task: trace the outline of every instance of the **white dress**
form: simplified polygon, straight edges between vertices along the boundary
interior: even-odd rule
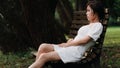
[[[78,31],[78,32],[73,41],[84,38],[85,36],[89,36],[94,40],[89,41],[87,44],[83,45],[65,47],[60,47],[57,45],[52,45],[54,46],[54,50],[58,53],[61,59],[64,63],[75,62],[80,61],[82,56],[83,56],[84,52],[90,47],[94,45],[96,40],[97,40],[102,32],[103,27],[101,23],[99,22],[95,22],[97,23],[94,23],[90,25],[86,25],[81,27]]]

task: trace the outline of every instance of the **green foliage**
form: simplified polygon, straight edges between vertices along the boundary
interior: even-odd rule
[[[114,17],[115,15],[120,17],[120,12],[119,14],[120,10],[120,0],[115,0],[115,2],[112,7],[113,7],[113,11],[111,12],[114,12]]]
[[[119,11],[120,13],[120,0],[105,0],[104,3],[107,8],[109,8],[110,15],[114,17],[119,16],[120,16]]]
[[[116,22],[119,22],[117,21],[120,16],[120,12],[119,14],[120,10],[120,0],[104,0],[104,3],[107,8],[109,8],[109,13],[110,19],[109,20],[109,24],[113,26],[118,25],[120,25],[120,24]]]
[[[72,5],[74,10],[75,10],[76,5],[75,4],[75,0],[68,0],[70,1]]]

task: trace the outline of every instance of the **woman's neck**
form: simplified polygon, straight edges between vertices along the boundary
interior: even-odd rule
[[[97,17],[94,18],[94,19],[89,22],[92,23],[99,22],[99,18]]]

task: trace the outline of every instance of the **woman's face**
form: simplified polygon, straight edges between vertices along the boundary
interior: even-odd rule
[[[93,11],[89,5],[87,7],[87,12],[86,13],[88,21],[92,22],[93,20],[94,22],[95,16],[95,15]]]

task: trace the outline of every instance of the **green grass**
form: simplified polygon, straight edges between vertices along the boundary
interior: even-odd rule
[[[120,68],[120,27],[108,27],[105,38],[104,42],[103,51],[101,58],[101,62],[102,68]]]
[[[106,46],[120,46],[120,27],[108,27],[105,37],[104,44]]]
[[[31,52],[21,52],[14,54],[16,53],[12,53],[4,54],[0,51],[0,68],[26,68],[34,61],[33,56],[29,53]]]
[[[118,46],[114,46],[116,47],[104,47],[103,50],[101,57],[101,64],[102,68],[120,68],[120,47]]]

